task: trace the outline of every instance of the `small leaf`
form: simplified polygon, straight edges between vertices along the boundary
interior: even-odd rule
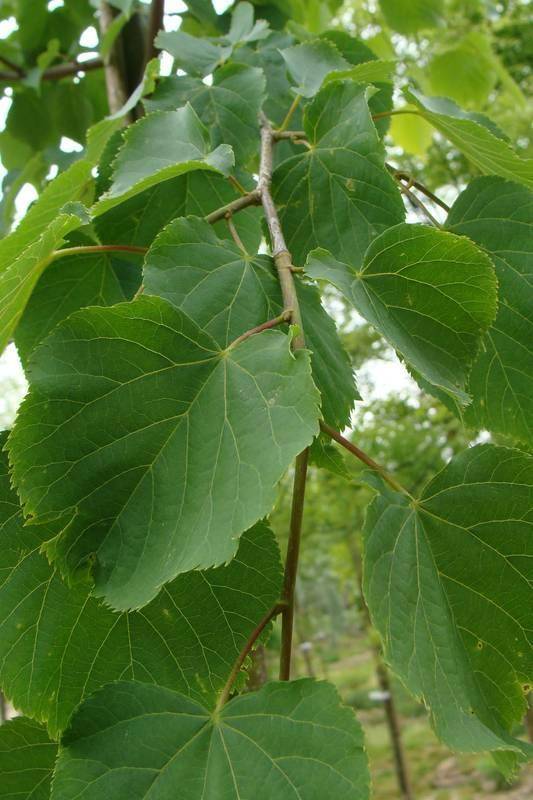
[[[206,85],[201,79],[175,76],[169,77],[160,82],[155,92],[143,103],[148,111],[166,110],[176,108],[190,102],[199,117],[209,130],[213,148],[222,143],[232,146],[237,162],[244,164],[252,157],[257,155],[259,148],[259,128],[258,115],[264,98],[265,88],[265,78],[261,69],[238,64],[228,64],[214,73],[212,85]]]
[[[272,259],[266,256],[249,256],[241,252],[233,242],[218,239],[210,225],[204,221],[191,217],[174,220],[158,237],[146,257],[144,278],[145,292],[163,297],[179,308],[212,336],[222,348],[243,333],[280,314],[283,308],[280,286]],[[322,410],[324,418],[334,426],[344,428],[348,422],[357,395],[350,363],[337,335],[335,325],[324,310],[315,288],[296,280],[307,345],[311,351],[311,361],[315,382],[322,395]]]
[[[211,73],[229,58],[234,48],[230,45],[225,45],[216,41],[211,41],[206,38],[197,38],[182,31],[160,31],[155,40],[156,47],[167,51],[174,57],[176,66],[188,73],[202,78]]]
[[[101,800],[103,796],[121,800],[152,795],[160,800],[174,800],[178,786],[181,797],[193,800],[209,797],[223,797],[227,800],[253,797],[259,800],[290,798],[317,800],[332,796],[339,800],[369,800],[369,777],[361,730],[351,710],[342,706],[334,688],[328,683],[302,679],[298,681],[268,684],[260,691],[235,698],[216,714],[178,694],[158,687],[124,682],[108,686],[88,700],[77,712],[64,738],[54,781],[52,800]]]
[[[403,220],[405,212],[400,194],[392,178],[385,169],[383,148],[369,114],[364,87],[347,81],[336,81],[323,88],[305,110],[304,127],[312,148],[283,162],[274,173],[274,198],[279,208],[281,221],[289,247],[297,264],[302,264],[310,250],[316,247],[326,247],[337,257],[359,264],[370,241],[387,228]]]
[[[336,448],[332,446],[326,438],[321,435],[315,439],[310,448],[310,463],[317,467],[324,469],[346,480],[350,481],[352,476],[347,467],[342,453]]]
[[[428,98],[412,88],[405,93],[408,100],[416,105],[422,117],[429,122],[464,154],[481,172],[496,175],[521,183],[533,189],[533,159],[520,158],[517,154],[502,138],[501,131],[484,115],[462,111],[453,101],[442,98]]]
[[[239,48],[238,55],[239,62],[261,68],[266,78],[267,89],[264,110],[270,120],[275,124],[280,125],[284,119],[294,97],[291,90],[291,84],[288,78],[286,65],[281,51],[293,43],[294,39],[285,33],[274,31],[268,37],[256,43],[255,47],[248,45]],[[299,120],[298,109],[291,124],[297,124]]]
[[[332,43],[324,39],[311,41],[281,50],[281,54],[285,61],[289,72],[297,86],[296,92],[306,98],[312,97],[318,92],[326,76],[333,71],[348,70],[350,65],[340,54]]]
[[[341,30],[325,31],[321,37],[333,43],[343,57],[351,64],[358,68],[354,73],[354,80],[364,81],[364,77],[373,66],[368,62],[377,61],[377,56],[368,45],[368,39],[364,42],[360,39],[353,37]],[[373,114],[392,110],[393,106],[392,97],[392,84],[380,81],[376,86],[377,91],[368,98],[369,111]],[[382,136],[388,131],[391,117],[383,117],[374,122],[377,131]],[[395,66],[395,62],[391,60],[394,56],[394,51],[391,51],[386,60],[379,63]],[[384,72],[385,68],[380,66],[380,71]],[[357,78],[361,73],[363,77]]]
[[[496,312],[497,286],[492,265],[488,257],[467,239],[425,226],[402,224],[389,229],[370,245],[360,271],[333,258],[327,251],[317,250],[310,253],[305,272],[313,278],[330,280],[352,304],[401,354],[404,358],[430,382],[457,396],[463,402],[467,400],[465,388],[470,367],[474,359],[483,335],[493,320]]]
[[[494,262],[499,285],[499,307],[496,319],[484,338],[484,345],[472,368],[469,388],[474,401],[464,412],[467,424],[511,436],[525,443],[533,442],[533,313],[531,261],[533,250],[533,193],[524,187],[496,177],[483,177],[473,181],[457,199],[448,216],[447,227],[456,233],[470,237],[489,253]]]
[[[330,72],[324,79],[325,84],[338,79],[349,79],[361,83],[370,83],[381,82],[390,80],[395,70],[396,62],[390,61],[371,60],[367,62],[358,64],[345,70]]]
[[[18,717],[0,725],[0,797],[4,800],[49,800],[52,776],[58,748],[57,743],[50,741],[45,728],[32,720],[22,717]]]
[[[412,501],[371,478],[380,493],[369,508],[365,530],[364,554],[365,596],[374,622],[384,641],[386,659],[412,692],[430,708],[437,735],[450,747],[467,752],[494,751],[509,770],[516,755],[532,753],[533,747],[510,735],[515,725],[523,719],[527,705],[522,686],[533,679],[533,649],[530,642],[532,597],[533,458],[523,453],[495,446],[476,446],[455,457],[425,488],[420,499]]]
[[[139,298],[135,302],[80,311],[58,326],[36,352],[30,371],[31,391],[24,402],[9,442],[15,477],[27,514],[49,518],[66,512],[71,519],[47,550],[72,580],[92,562],[96,593],[117,609],[140,607],[153,598],[163,584],[185,571],[221,564],[234,556],[240,534],[271,510],[276,497],[276,484],[294,457],[311,442],[318,430],[318,395],[311,378],[308,352],[291,353],[289,338],[279,331],[265,331],[228,350],[220,350],[215,341],[182,313],[160,298]]]
[[[229,145],[221,145],[211,152],[208,133],[191,106],[187,105],[179,110],[150,114],[128,127],[124,135],[124,142],[118,153],[114,166],[113,181],[110,188],[94,206],[93,213],[98,216],[120,203],[161,182],[196,169],[214,170],[226,175],[233,165],[233,154]]]
[[[248,2],[239,2],[235,7],[232,14],[230,28],[226,38],[234,45],[263,39],[270,34],[268,23],[264,20],[260,19],[254,25],[254,6]]]
[[[0,453],[0,685],[17,708],[47,723],[53,737],[64,729],[74,709],[82,700],[104,684],[117,679],[137,679],[174,689],[205,703],[214,703],[227,679],[234,662],[251,632],[280,597],[281,566],[274,534],[261,522],[242,536],[236,556],[229,565],[205,572],[193,571],[174,579],[143,611],[116,614],[91,597],[87,585],[68,588],[40,550],[58,526],[25,525],[15,492],[10,488],[6,453]],[[0,435],[0,447],[5,444],[5,435]]]

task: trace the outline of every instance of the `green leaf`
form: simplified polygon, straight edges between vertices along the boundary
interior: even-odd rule
[[[210,132],[212,146],[216,147],[222,143],[230,145],[234,151],[237,163],[244,164],[259,151],[259,128],[258,115],[265,95],[265,78],[261,69],[240,64],[228,64],[214,73],[212,85],[206,85],[201,79],[195,78],[171,76],[161,81],[152,96],[143,103],[149,112],[176,108],[189,102]]]
[[[157,80],[160,70],[160,63],[158,58],[152,58],[146,65],[141,81],[135,90],[133,91],[124,104],[118,111],[108,117],[109,120],[121,119],[136,107],[139,102],[148,94],[153,94],[157,84]]]
[[[318,39],[281,50],[281,54],[296,85],[296,93],[307,98],[312,97],[318,92],[326,76],[333,71],[348,70],[350,65],[340,54],[332,43],[323,39]]]
[[[294,682],[270,683],[259,691],[234,698],[218,714],[176,693],[156,687],[126,682],[108,686],[90,699],[78,710],[64,738],[54,781],[53,800],[101,800],[105,795],[120,800],[151,795],[161,800],[175,799],[177,786],[183,800],[199,800],[203,797],[223,797],[227,800],[253,797],[259,800],[290,798],[317,800],[333,795],[337,800],[366,800],[369,796],[369,777],[361,730],[351,710],[342,706],[334,688],[328,683],[302,679]]]
[[[325,76],[324,83],[327,84],[333,80],[342,79],[348,79],[362,83],[370,83],[381,82],[390,80],[395,70],[396,62],[392,61],[381,61],[377,59],[358,64],[345,70],[334,71]]]
[[[237,193],[226,179],[214,172],[197,170],[169,180],[142,192],[108,211],[94,221],[101,242],[149,247],[157,235],[172,219],[190,214],[204,216],[236,199]],[[236,228],[245,246],[253,252],[258,248],[262,237],[259,208],[248,208],[240,211],[233,219]],[[222,220],[212,227],[219,237],[232,238],[226,221]]]
[[[155,40],[155,45],[159,48],[165,50],[171,54],[175,60],[175,65],[190,74],[204,77],[212,72],[230,57],[233,49],[232,45],[227,45],[204,38],[197,38],[182,31],[160,31]]]
[[[359,69],[363,74],[359,81],[364,82],[369,69],[373,69],[369,62],[378,60],[376,55],[367,43],[340,30],[333,30],[322,34],[322,38],[332,42],[344,58],[351,64],[359,68],[355,72],[354,80],[358,80],[357,75]],[[376,85],[377,91],[369,97],[368,102],[369,108],[372,114],[388,111],[393,109],[392,94],[392,84],[379,81]],[[390,124],[390,117],[384,117],[375,121],[376,128],[382,137],[387,131]],[[393,61],[389,59],[379,63],[394,65]],[[380,73],[386,70],[380,67]],[[390,54],[394,57],[394,51]]]
[[[360,263],[371,240],[385,229],[403,220],[405,212],[400,194],[392,178],[385,169],[383,148],[369,114],[364,86],[341,81],[332,83],[320,91],[305,111],[304,126],[312,148],[283,162],[274,173],[274,198],[279,208],[281,221],[289,247],[297,264],[302,264],[310,250],[316,247],[326,247],[337,257]]]
[[[119,257],[106,253],[76,255],[59,259],[48,266],[38,281],[18,325],[15,338],[18,352],[23,362],[27,362],[29,356],[35,346],[49,334],[57,324],[79,309],[89,306],[107,306],[131,299],[141,284],[139,259],[130,254],[126,257]]]
[[[310,463],[317,467],[324,469],[346,480],[350,481],[352,476],[347,467],[343,455],[338,449],[331,445],[328,439],[321,435],[315,439],[310,448]]]
[[[280,314],[283,308],[280,286],[272,259],[266,256],[245,254],[231,241],[219,239],[208,222],[192,217],[174,220],[156,239],[145,259],[144,282],[146,292],[163,297],[179,308],[212,336],[220,347],[225,347],[243,333]],[[346,426],[357,395],[350,363],[337,335],[335,326],[321,305],[319,295],[312,286],[296,281],[307,345],[311,351],[311,361],[315,383],[321,392],[323,417],[331,424],[342,428]]]
[[[494,446],[476,446],[455,457],[424,489],[419,500],[412,501],[380,484],[379,495],[369,508],[364,537],[365,595],[374,623],[383,638],[386,658],[411,691],[430,708],[436,732],[449,747],[465,751],[512,751],[502,754],[508,767],[516,755],[533,750],[532,746],[512,737],[510,732],[526,712],[525,691],[533,676],[533,649],[530,641],[532,596],[533,459],[524,453]]]
[[[98,216],[127,199],[163,181],[197,169],[205,169],[228,174],[233,164],[233,154],[229,145],[221,145],[211,152],[208,132],[190,105],[177,110],[155,113],[142,118],[134,124],[128,127],[124,135],[124,142],[118,153],[114,165],[113,181],[110,188],[94,206],[93,213]]]
[[[172,688],[202,702],[214,703],[227,679],[234,662],[253,629],[278,599],[281,585],[281,566],[275,537],[264,523],[259,523],[242,536],[236,557],[229,565],[205,572],[193,571],[176,578],[142,611],[116,614],[89,595],[89,586],[68,588],[40,550],[54,530],[53,526],[25,526],[16,495],[9,485],[6,455],[0,455],[0,686],[17,708],[47,723],[53,737],[64,730],[72,712],[81,701],[104,684],[119,679],[136,679]],[[0,436],[0,447],[5,444],[5,435]]]
[[[387,24],[392,28],[400,33],[409,35],[425,29],[437,27],[445,20],[444,13],[443,0],[378,0]]]
[[[80,201],[88,205],[92,202],[94,181],[91,175],[91,164],[84,160],[75,163],[46,187],[21,221],[15,231],[0,241],[0,274],[11,265],[27,246],[36,240],[54,221],[66,203],[72,201]]]
[[[311,442],[318,429],[318,395],[311,378],[308,352],[291,353],[289,338],[279,331],[266,331],[222,352],[213,339],[182,313],[160,298],[140,298],[128,304],[80,311],[58,326],[36,352],[29,374],[32,388],[24,403],[9,441],[15,482],[23,499],[26,513],[41,518],[68,512],[70,520],[47,550],[73,581],[92,563],[96,593],[117,609],[140,607],[152,599],[163,584],[185,571],[221,564],[234,556],[240,534],[271,510],[276,497],[276,484],[294,457]]]
[[[494,57],[492,53],[490,40],[487,36],[476,31],[472,31],[455,45],[433,56],[427,67],[427,79],[433,94],[451,98],[460,104],[478,107],[483,107],[496,82],[497,76]]]
[[[464,154],[481,172],[496,175],[522,183],[530,188],[533,188],[533,159],[520,158],[512,148],[501,138],[496,137],[501,134],[493,123],[482,115],[463,111],[450,100],[443,98],[429,98],[412,89],[405,93],[408,100],[416,105],[422,117],[429,122]]]
[[[293,43],[293,38],[284,33],[276,32],[271,33],[268,37],[256,43],[255,49],[251,46],[245,46],[238,49],[238,61],[263,69],[266,79],[266,100],[264,104],[264,110],[270,120],[275,124],[280,125],[284,119],[294,97],[291,91],[291,84],[288,78],[286,64],[282,56],[282,51]],[[298,111],[291,124],[298,124]]]
[[[361,270],[336,260],[325,250],[316,250],[310,253],[305,270],[311,277],[328,280],[336,286],[353,306],[373,325],[424,378],[458,397],[462,401],[466,401],[465,388],[470,367],[476,355],[481,339],[496,315],[497,286],[492,265],[489,257],[467,239],[426,226],[402,224],[389,229],[371,244],[365,256]]]
[[[403,114],[392,117],[390,129],[390,135],[395,145],[400,146],[405,152],[415,155],[424,157],[432,142],[433,136],[433,131],[431,125],[424,119],[415,114]],[[409,110],[414,109],[410,105]]]
[[[5,800],[49,800],[50,794],[51,782],[58,748],[57,744],[49,739],[45,728],[32,720],[22,717],[18,717],[0,725],[0,799]]]
[[[248,2],[239,2],[234,8],[231,19],[230,29],[225,37],[234,45],[263,39],[270,34],[268,23],[264,20],[260,19],[254,25],[254,8],[252,4]]]
[[[496,319],[484,339],[484,346],[474,364],[470,378],[470,391],[474,400],[464,413],[467,424],[511,436],[526,443],[533,441],[533,317],[532,284],[533,228],[533,194],[524,187],[498,178],[484,177],[474,180],[457,199],[448,216],[447,226],[456,233],[468,236],[489,253],[495,265],[499,286],[499,307]]]
[[[35,241],[22,251],[21,255],[0,273],[0,352],[2,352],[9,342],[29,300],[32,292],[41,275],[51,261],[54,251],[58,249],[64,241],[64,237],[70,232],[82,224],[80,218],[75,214],[60,214],[54,221],[49,224],[47,230]]]

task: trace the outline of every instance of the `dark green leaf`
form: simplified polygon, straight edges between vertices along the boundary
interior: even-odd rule
[[[291,85],[287,75],[286,64],[281,52],[293,43],[293,38],[284,33],[274,32],[265,39],[257,43],[255,48],[248,46],[239,48],[238,55],[238,61],[263,69],[266,79],[266,100],[264,106],[264,111],[273,123],[280,125],[284,119],[294,98],[291,92]],[[298,112],[292,119],[291,125],[298,127],[299,117]]]
[[[176,66],[191,74],[203,77],[211,73],[229,58],[232,52],[232,46],[203,38],[198,38],[178,30],[169,32],[165,31],[160,31],[156,38],[155,43],[158,48],[165,50],[174,57]]]
[[[531,643],[533,495],[533,458],[520,452],[493,446],[477,446],[455,457],[425,488],[419,500],[414,501],[379,484],[379,495],[369,508],[365,533],[365,594],[374,622],[384,641],[386,658],[412,692],[429,706],[437,733],[448,746],[465,751],[509,751],[503,755],[509,767],[514,755],[533,750],[532,746],[512,737],[511,731],[526,712],[525,687],[533,677],[533,648]]]
[[[274,173],[274,191],[288,245],[298,265],[303,263],[309,251],[315,247],[326,247],[337,257],[346,259],[357,265],[361,263],[367,246],[383,230],[403,220],[405,212],[402,200],[393,180],[383,165],[383,148],[371,119],[363,85],[337,81],[322,89],[306,110],[304,126],[312,148],[282,163]]]
[[[341,55],[333,44],[325,39],[318,39],[281,50],[281,54],[296,85],[296,93],[305,97],[313,97],[319,90],[326,76],[331,72],[348,69],[350,65]]]
[[[124,135],[124,142],[119,151],[114,164],[113,181],[108,191],[101,196],[94,208],[95,215],[100,215],[118,204],[163,181],[197,169],[213,170],[227,175],[233,164],[233,154],[229,145],[221,145],[214,150],[210,150],[209,133],[189,104],[179,110],[156,113],[143,117],[136,123],[128,127]]]
[[[246,694],[231,701],[216,714],[178,694],[161,688],[126,682],[108,686],[90,699],[79,709],[65,735],[54,782],[53,800],[100,800],[105,796],[120,800],[151,795],[161,800],[175,800],[177,786],[182,800],[198,800],[209,797],[230,800],[253,797],[257,800],[289,799],[320,800],[332,795],[338,800],[366,800],[369,796],[369,777],[361,730],[351,710],[340,705],[338,695],[330,684],[304,679],[298,681],[269,684],[258,692]]]
[[[430,382],[466,401],[465,389],[469,371],[483,336],[496,314],[497,286],[491,261],[485,254],[467,239],[425,226],[401,224],[386,231],[370,245],[360,270],[336,260],[327,251],[318,250],[311,252],[306,268],[306,273],[315,278],[328,280],[336,286],[346,298],[399,352],[404,358]]]
[[[73,312],[88,306],[103,306],[112,305],[132,298],[140,284],[141,271],[138,257],[117,257],[104,253],[71,256],[59,259],[46,268],[37,283],[18,325],[15,338],[19,354],[25,363],[36,345],[44,339],[58,323],[65,319]]]
[[[45,728],[32,720],[23,717],[19,717],[3,724],[0,728],[0,799],[5,800],[49,800],[52,775],[58,748],[57,744],[49,739]]]
[[[244,164],[259,151],[259,132],[258,115],[263,101],[265,90],[265,78],[261,69],[238,64],[229,64],[215,72],[212,85],[206,85],[200,78],[176,77],[169,77],[160,82],[154,94],[143,103],[149,111],[174,109],[189,102],[210,132],[212,146],[216,147],[223,143],[230,145],[234,152],[238,164]]]
[[[220,347],[225,347],[243,333],[280,314],[283,308],[280,286],[272,260],[266,256],[247,256],[232,242],[219,239],[206,221],[191,217],[174,220],[156,239],[145,260],[145,284],[146,292],[164,297],[184,312],[215,339]],[[322,395],[322,410],[324,418],[333,425],[344,428],[349,420],[350,412],[357,397],[351,366],[337,336],[335,326],[322,307],[316,289],[298,281],[297,286],[307,344],[312,353],[311,360],[315,381]]]
[[[102,242],[109,243],[142,246],[149,246],[157,235],[169,222],[177,217],[192,214],[204,216],[236,199],[237,193],[226,179],[214,172],[197,170],[164,182],[147,190],[117,206],[96,219],[95,226]],[[234,224],[245,246],[252,251],[257,251],[262,237],[259,208],[248,208],[240,211],[234,218]],[[219,237],[232,238],[226,221],[222,220],[213,226]]]
[[[533,297],[532,267],[533,247],[533,194],[524,187],[495,177],[485,177],[474,180],[458,198],[448,217],[447,226],[456,233],[468,236],[486,250],[494,261],[499,284],[499,308],[497,317],[484,339],[484,346],[474,364],[470,378],[470,390],[474,402],[464,411],[466,422],[472,426],[510,435],[526,443],[531,443],[533,436]]]
[[[153,598],[164,583],[189,570],[220,564],[234,556],[240,534],[270,511],[276,497],[276,484],[296,454],[311,442],[318,429],[318,395],[311,378],[308,352],[291,353],[289,338],[279,331],[267,331],[223,351],[214,340],[181,312],[159,297],[143,298],[109,308],[92,308],[76,313],[58,327],[36,351],[30,373],[31,390],[22,407],[9,441],[15,479],[28,514],[43,518],[68,512],[70,521],[48,550],[73,581],[92,566],[97,592],[116,608],[140,607]]]
[[[179,577],[165,587],[155,599],[141,611],[117,614],[90,597],[88,586],[67,587],[42,553],[41,548],[54,531],[52,526],[25,526],[15,493],[10,487],[5,454],[1,454],[0,482],[0,683],[5,693],[19,709],[48,723],[51,734],[55,736],[64,729],[73,710],[86,696],[111,680],[136,679],[174,689],[203,702],[214,703],[240,651],[251,632],[279,597],[281,578],[279,554],[273,534],[262,522],[243,535],[236,557],[229,565],[205,572],[193,571]],[[6,436],[0,436],[0,446],[4,445]]]

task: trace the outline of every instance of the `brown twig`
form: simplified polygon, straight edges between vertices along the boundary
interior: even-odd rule
[[[299,349],[305,347],[304,335],[302,321],[293,273],[292,259],[286,244],[277,211],[271,193],[274,133],[271,124],[263,113],[261,117],[261,151],[259,177],[257,187],[261,200],[271,240],[272,253],[278,274],[285,311],[290,311],[290,320],[299,327],[293,342],[293,349]],[[294,596],[299,554],[308,459],[308,448],[297,456],[295,463],[295,471],[288,545],[285,566],[283,596],[286,605],[282,612],[282,624],[280,664],[280,680],[289,680],[292,651],[292,635],[294,620]]]
[[[234,664],[216,704],[215,710],[215,714],[219,712],[228,700],[233,686],[243,664],[252,650],[255,643],[271,620],[280,614],[284,608],[284,603],[281,602],[274,605],[264,616],[252,632],[239,654]]]
[[[259,325],[247,331],[234,340],[227,348],[227,351],[235,347],[243,341],[254,335],[273,328],[290,320],[291,312],[292,311],[288,310],[278,316]]]
[[[76,74],[80,72],[86,72],[103,67],[104,63],[100,56],[86,61],[74,61],[56,65],[44,70],[41,76],[41,80],[56,80]],[[0,71],[0,81],[7,82],[18,82],[24,80],[27,76],[27,72],[19,67],[16,71],[11,72],[5,71]],[[6,59],[1,59],[6,63]]]
[[[299,557],[308,462],[309,450],[307,447],[296,459],[295,466],[289,535],[285,564],[282,598],[287,603],[282,613],[282,623],[279,680],[290,680],[292,652],[292,642],[294,622],[295,600],[295,591]]]
[[[147,35],[145,63],[158,56],[159,50],[155,45],[155,39],[159,31],[163,28],[164,6],[164,0],[152,0],[149,17],[149,22]]]
[[[302,130],[283,130],[279,129],[273,131],[273,137],[275,141],[286,139],[305,139],[306,135],[306,132]]]
[[[422,183],[414,178],[408,173],[401,170],[396,170],[391,164],[386,164],[387,168],[395,175],[395,177],[402,181],[407,181],[409,188],[413,187],[424,194],[429,199],[449,214],[450,206],[448,205],[430,190]]]
[[[128,98],[127,81],[125,75],[124,56],[121,37],[116,38],[105,61],[105,75],[109,110],[111,114],[117,113],[126,102]],[[103,38],[112,25],[115,17],[118,12],[103,0],[100,6],[100,15],[99,19],[101,36]],[[127,122],[133,121],[133,116],[130,112],[125,120]]]
[[[237,198],[226,205],[216,210],[205,216],[205,219],[208,223],[213,224],[226,218],[228,214],[232,214],[240,210],[249,206],[261,204],[261,199],[259,191],[255,190]]]
[[[400,190],[409,200],[414,206],[420,209],[431,223],[431,224],[440,229],[443,228],[441,224],[425,205],[407,186],[403,184],[401,180],[395,176],[396,182]]]
[[[15,73],[21,76],[21,77],[25,76],[25,70],[17,64],[8,58],[0,55],[0,62],[9,68]]]
[[[321,420],[320,425],[321,430],[367,466],[377,473],[396,491],[411,497],[408,491],[391,476],[390,476],[386,470],[363,451],[343,436],[337,431],[326,423]]]

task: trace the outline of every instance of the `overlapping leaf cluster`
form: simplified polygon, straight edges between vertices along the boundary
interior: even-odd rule
[[[306,680],[274,684],[227,702],[234,662],[276,610],[282,591],[279,552],[266,520],[276,501],[278,482],[297,456],[317,439],[320,423],[343,430],[358,396],[351,366],[319,295],[326,281],[391,344],[426,389],[445,399],[471,425],[531,445],[531,164],[518,156],[489,121],[446,100],[406,90],[418,113],[485,173],[462,191],[443,227],[407,224],[398,181],[386,163],[385,114],[392,109],[392,63],[380,61],[362,42],[335,31],[298,43],[291,34],[271,30],[247,2],[238,4],[223,31],[210,29],[204,38],[182,30],[160,33],[157,44],[174,56],[177,73],[158,81],[140,120],[119,132],[120,119],[105,120],[91,131],[84,156],[50,184],[15,232],[0,242],[0,334],[2,347],[14,338],[27,368],[30,390],[4,447],[0,501],[0,677],[3,691],[29,717],[10,724],[0,734],[0,758],[14,776],[23,771],[26,796],[48,797],[57,739],[61,739],[51,798],[144,797],[200,797],[368,798],[368,778],[360,727],[329,685]],[[512,732],[525,710],[524,691],[531,679],[531,547],[533,467],[528,453],[487,444],[456,457],[416,499],[374,478],[377,496],[368,513],[365,551],[367,600],[391,665],[429,708],[438,734],[453,748],[492,751],[507,771],[530,751]],[[258,174],[270,184],[291,260],[307,348],[292,348],[295,330],[279,284],[276,255],[261,220]],[[260,124],[278,148],[272,177],[261,156]]]

